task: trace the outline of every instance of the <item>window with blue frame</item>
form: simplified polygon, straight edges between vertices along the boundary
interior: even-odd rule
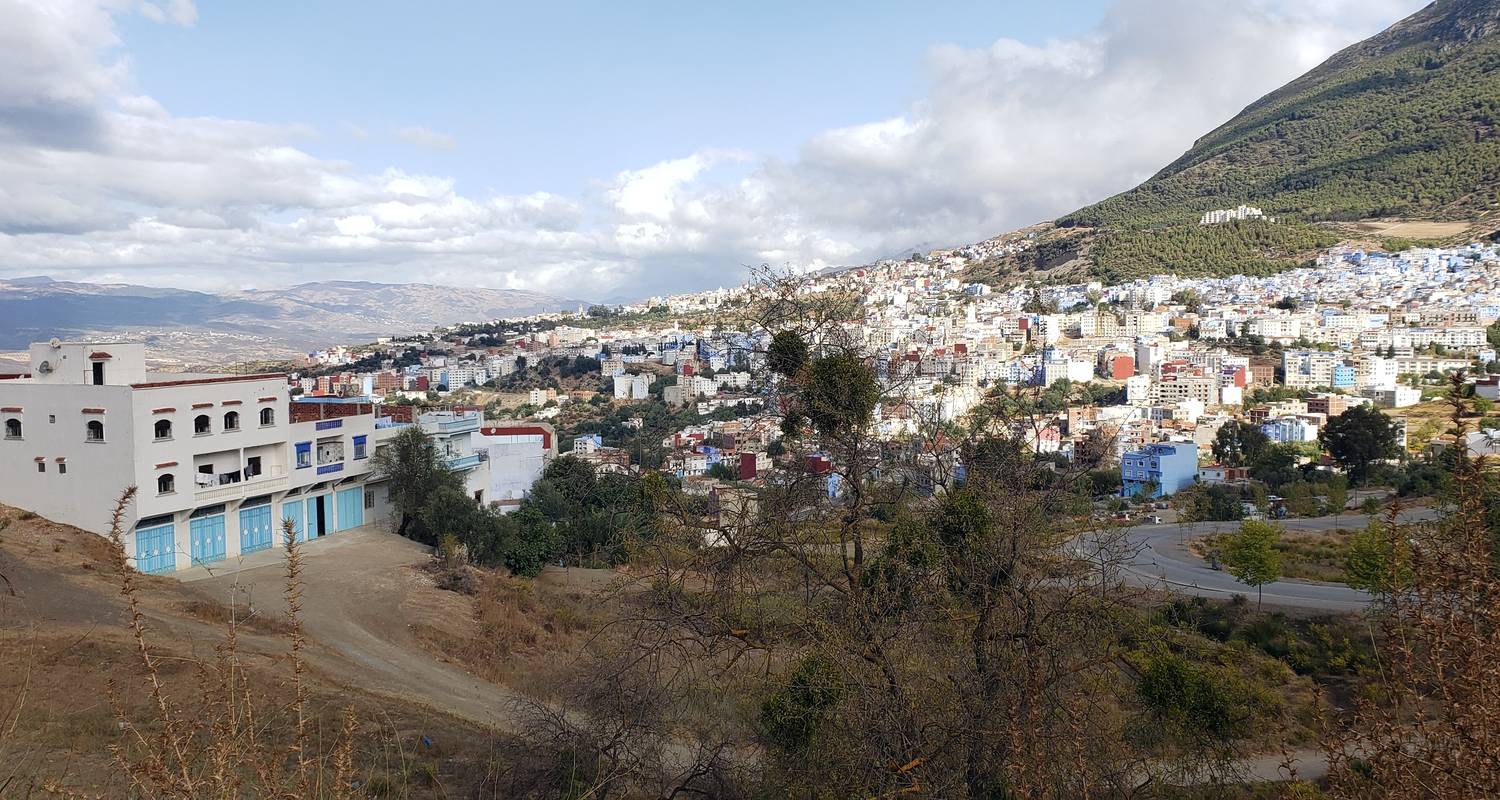
[[[295,452],[296,458],[295,465],[297,469],[312,467],[312,446],[311,442],[300,442],[295,444]]]
[[[367,436],[363,435],[358,435],[353,437],[353,459],[358,460],[363,459],[367,457]]]

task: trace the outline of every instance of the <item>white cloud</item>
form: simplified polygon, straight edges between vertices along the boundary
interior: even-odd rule
[[[444,151],[452,151],[456,146],[456,140],[450,135],[435,131],[423,126],[411,126],[401,128],[395,131],[396,137],[409,143],[425,149]]]
[[[465,195],[451,178],[392,167],[375,173],[311,154],[300,145],[313,131],[243,120],[176,116],[133,84],[114,26],[114,14],[131,12],[188,26],[196,19],[192,3],[64,0],[0,0],[0,277],[36,273],[207,288],[277,285],[322,278],[361,277],[531,288],[592,300],[733,283],[750,263],[819,267],[900,253],[915,246],[968,242],[1065,212],[1135,184],[1252,100],[1314,65],[1330,52],[1415,9],[1420,0],[1265,0],[1222,7],[1191,0],[1122,0],[1086,35],[1038,44],[1002,39],[985,48],[934,47],[927,58],[928,88],[911,107],[875,121],[813,135],[790,160],[713,147],[602,178],[585,194]],[[417,146],[451,151],[453,137],[419,126],[395,132]]]

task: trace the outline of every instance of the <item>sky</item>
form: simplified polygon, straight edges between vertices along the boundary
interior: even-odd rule
[[[269,288],[328,278],[526,289],[601,302],[737,284],[753,266],[812,270],[975,241],[1056,216],[1137,184],[1251,101],[1424,5],[1420,0],[1247,0],[1231,5],[1188,0],[795,3],[607,2],[534,3],[353,1],[0,0],[0,279],[32,275],[209,290]]]

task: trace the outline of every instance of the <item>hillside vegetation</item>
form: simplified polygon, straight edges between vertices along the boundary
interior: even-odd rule
[[[1193,147],[1142,185],[1058,219],[1060,228],[1092,228],[1090,235],[1071,238],[1095,277],[1117,281],[1165,271],[1185,275],[1265,274],[1303,264],[1315,251],[1338,241],[1338,235],[1318,223],[1397,217],[1491,225],[1500,195],[1500,0],[1440,0],[1377,35],[1343,50],[1312,71],[1254,103],[1224,125],[1200,138]],[[1259,207],[1277,220],[1198,226],[1202,213],[1243,204]]]

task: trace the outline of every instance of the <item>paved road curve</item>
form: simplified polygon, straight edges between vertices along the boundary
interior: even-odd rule
[[[1223,599],[1239,593],[1254,598],[1256,590],[1238,582],[1228,572],[1212,570],[1186,547],[1191,539],[1217,532],[1238,531],[1239,523],[1209,522],[1186,525],[1172,523],[1138,526],[1128,530],[1130,558],[1126,567],[1127,579],[1138,585],[1191,595]],[[1363,610],[1372,600],[1368,593],[1338,584],[1293,580],[1281,580],[1263,586],[1263,602],[1268,605],[1331,612],[1355,612]],[[1281,522],[1286,529],[1312,531],[1362,528],[1370,518],[1356,514],[1347,514],[1338,517],[1286,520]],[[1429,509],[1414,509],[1401,515],[1403,521],[1430,519],[1437,515]]]

